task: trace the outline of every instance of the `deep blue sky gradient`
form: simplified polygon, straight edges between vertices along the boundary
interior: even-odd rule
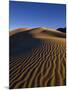
[[[11,1],[10,0],[9,7],[9,26],[10,30],[17,28],[30,28],[41,27],[56,28],[54,29],[61,27],[65,27],[66,25],[66,5],[64,4],[55,4],[41,3],[26,2]]]

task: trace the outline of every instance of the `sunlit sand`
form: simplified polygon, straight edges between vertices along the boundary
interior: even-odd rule
[[[61,86],[66,85],[66,34],[59,31],[46,28],[22,28],[10,32],[10,61],[9,70],[10,70],[9,74],[10,74],[9,78],[10,88],[26,88],[37,87],[54,86]]]

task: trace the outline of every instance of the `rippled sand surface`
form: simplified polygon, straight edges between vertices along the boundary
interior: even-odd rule
[[[34,28],[36,29],[31,29],[15,33],[10,35],[10,53],[9,70],[9,84],[10,82],[9,87],[12,88],[25,88],[38,87],[55,86],[61,86],[66,85],[66,45],[65,34],[61,32],[53,30],[51,30],[43,28]]]

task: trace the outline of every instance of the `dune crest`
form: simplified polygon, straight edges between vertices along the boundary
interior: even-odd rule
[[[19,32],[26,31],[30,30],[32,28],[20,28],[10,31],[9,35],[11,36]]]

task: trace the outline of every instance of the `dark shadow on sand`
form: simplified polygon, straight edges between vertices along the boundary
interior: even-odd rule
[[[19,56],[17,55],[25,54],[31,52],[34,47],[35,47],[35,48],[40,46],[41,44],[41,40],[35,38],[28,32],[30,31],[23,31],[25,32],[20,32],[15,34],[15,35],[10,36],[10,41],[9,39],[10,43],[9,41],[10,45],[9,43],[10,47],[9,45],[10,51],[9,50],[10,53],[10,57]]]

